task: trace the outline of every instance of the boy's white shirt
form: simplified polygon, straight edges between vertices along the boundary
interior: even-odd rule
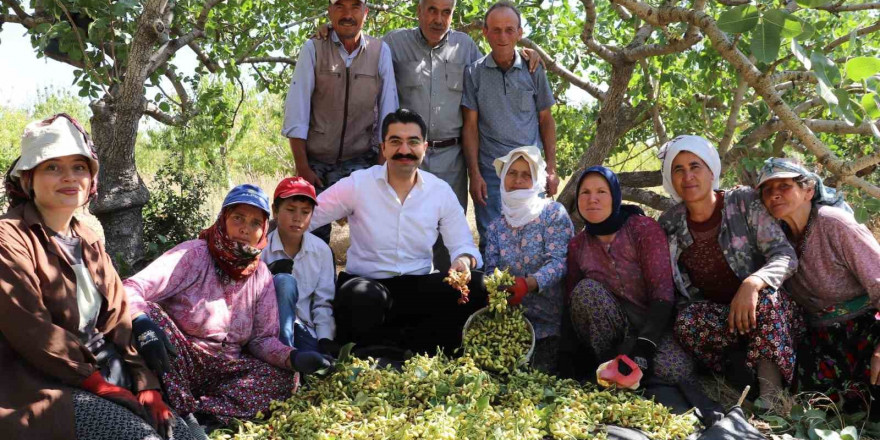
[[[297,322],[302,323],[316,339],[335,339],[336,329],[332,306],[332,301],[335,296],[335,266],[331,250],[328,245],[319,238],[309,233],[305,233],[300,251],[292,258],[294,262],[292,274],[296,280],[299,296],[296,307]],[[261,258],[267,265],[279,259],[291,259],[285,250],[277,229],[269,234],[267,247],[263,250]]]

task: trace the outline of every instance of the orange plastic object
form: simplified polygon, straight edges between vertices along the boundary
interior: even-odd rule
[[[643,373],[636,363],[626,355],[620,355],[610,361],[601,364],[597,370],[597,382],[604,387],[616,386],[620,388],[627,388],[633,390],[637,389],[640,385],[640,381],[643,377]],[[623,362],[631,368],[632,372],[628,375],[624,375],[620,373],[618,368],[619,362]]]

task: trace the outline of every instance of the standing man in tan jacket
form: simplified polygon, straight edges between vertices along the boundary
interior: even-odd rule
[[[308,40],[300,52],[285,105],[284,125],[281,132],[289,138],[297,174],[315,186],[319,194],[326,188],[355,171],[375,165],[378,154],[379,134],[378,122],[399,107],[390,48],[380,40],[363,34],[362,29],[369,10],[362,0],[329,0],[328,14],[333,27],[330,40]],[[313,232],[329,243],[330,225]]]

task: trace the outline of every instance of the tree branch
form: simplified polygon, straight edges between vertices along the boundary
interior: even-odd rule
[[[645,205],[662,212],[674,207],[676,204],[672,199],[659,194],[655,192],[638,188],[633,188],[625,186],[621,186],[621,195],[624,200],[636,202]]]
[[[658,171],[645,171],[623,172],[617,174],[620,184],[624,186],[635,188],[640,188],[662,186],[662,176],[661,171],[657,170]]]
[[[190,99],[187,91],[182,82],[176,73],[171,69],[166,69],[164,76],[170,81],[176,92],[180,101],[179,105],[185,109],[189,107],[190,103]]]
[[[821,6],[815,7],[814,9],[822,10],[833,13],[868,10],[880,9],[880,2],[876,2],[874,3],[852,4],[837,4]]]
[[[245,58],[238,62],[238,64],[244,64],[267,63],[280,63],[292,65],[296,65],[297,60],[289,57],[279,57],[265,56],[263,57],[249,57]]]
[[[724,133],[718,145],[719,155],[723,157],[729,149],[732,143],[738,121],[738,115],[746,93],[748,90],[748,85],[745,81],[738,77],[738,86],[735,92],[726,124]]]
[[[204,30],[196,29],[191,32],[169,41],[164,44],[151,56],[148,64],[144,66],[146,77],[154,72],[161,66],[165,64],[179,49],[204,36]]]
[[[594,32],[596,21],[596,9],[593,0],[580,0],[585,8],[586,15],[581,38],[589,50],[604,60],[612,64],[616,63],[617,54],[608,47],[599,43],[594,38]]]
[[[822,50],[827,53],[846,42],[850,40],[850,33],[838,38],[827,45]],[[857,36],[863,36],[876,31],[880,30],[880,21],[878,21],[872,25],[859,29],[855,31]]]
[[[527,38],[522,38],[520,41],[521,44],[534,50],[541,56],[547,66],[547,70],[555,73],[571,84],[585,91],[595,98],[601,101],[605,100],[605,93],[595,85],[575,74],[557,62],[540,46]]]
[[[161,123],[172,126],[181,126],[185,123],[186,119],[179,115],[173,116],[163,112],[153,103],[146,103],[143,113]]]
[[[654,131],[657,136],[658,143],[663,144],[668,141],[668,135],[660,114],[659,95],[659,82],[654,78],[650,74],[647,62],[643,58],[639,63],[642,68],[645,77],[650,89],[650,100],[652,103],[651,110],[650,108],[653,127]]]
[[[25,20],[32,17],[24,11],[19,2],[15,0],[0,0],[4,4],[6,4],[9,8],[13,10],[13,11],[20,20]],[[3,20],[12,22],[11,20]]]
[[[221,67],[213,60],[209,57],[207,55],[195,41],[192,41],[187,44],[190,48],[196,55],[199,60],[205,67],[208,71],[212,73],[216,73]]]
[[[775,89],[774,84],[731,42],[726,33],[720,30],[711,16],[699,11],[691,11],[683,8],[673,7],[656,8],[637,0],[614,0],[645,21],[660,27],[676,22],[683,22],[700,27],[709,38],[719,54],[733,66],[744,80],[759,94],[788,130],[801,141],[804,146],[831,172],[840,176],[842,181],[858,186],[874,197],[880,198],[880,188],[847,172],[844,162],[819,140],[808,125],[801,120],[784,101]],[[842,121],[838,123],[847,126]]]

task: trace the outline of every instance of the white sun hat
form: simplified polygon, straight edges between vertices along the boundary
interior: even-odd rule
[[[73,155],[83,155],[89,162],[92,176],[97,175],[99,164],[84,131],[79,128],[77,123],[67,115],[59,114],[48,119],[32,122],[27,125],[21,138],[21,155],[11,173],[13,177],[20,178],[22,171],[33,169],[43,162],[50,159]]]

